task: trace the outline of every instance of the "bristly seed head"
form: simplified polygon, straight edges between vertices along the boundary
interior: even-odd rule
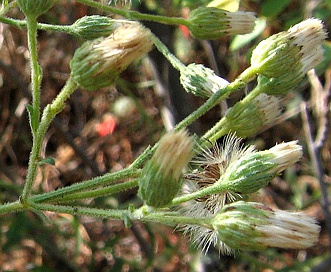
[[[255,152],[254,146],[243,146],[241,143],[241,138],[236,137],[234,134],[230,134],[225,138],[223,146],[216,145],[211,149],[207,149],[201,148],[200,155],[196,156],[192,161],[192,166],[198,167],[190,173],[184,175],[185,182],[183,192],[183,194],[189,194],[210,186],[218,182],[230,164],[238,160],[245,155]],[[244,196],[235,192],[226,191],[215,194],[209,195],[187,202],[179,208],[181,213],[187,216],[198,217],[212,217],[221,210],[224,205],[243,199]],[[222,252],[231,254],[231,249],[218,239],[216,232],[207,228],[191,225],[187,225],[178,227],[184,231],[184,233],[189,235],[193,243],[197,244],[205,253],[212,244]]]

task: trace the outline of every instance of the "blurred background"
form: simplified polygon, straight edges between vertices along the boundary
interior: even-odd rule
[[[323,209],[322,204],[327,203],[323,195],[329,195],[331,179],[331,139],[330,128],[331,44],[329,38],[325,45],[325,61],[294,90],[282,100],[282,114],[277,123],[244,142],[256,145],[257,149],[266,149],[283,141],[298,140],[304,149],[304,156],[301,162],[287,170],[254,196],[254,200],[261,201],[273,208],[288,210],[301,210],[317,219],[322,228],[318,244],[306,250],[269,249],[262,252],[239,252],[234,256],[221,256],[216,249],[211,248],[207,254],[203,254],[180,233],[163,225],[135,223],[127,229],[121,221],[77,217],[65,214],[46,213],[49,223],[32,213],[18,213],[0,217],[0,270],[7,271],[239,271],[330,271],[331,258],[330,247],[331,220]],[[35,193],[49,191],[109,172],[117,171],[126,167],[148,146],[156,142],[165,129],[169,129],[203,103],[202,99],[186,94],[179,83],[179,74],[157,50],[153,50],[147,58],[135,63],[123,72],[116,86],[92,92],[77,90],[68,102],[68,107],[55,119],[44,141],[43,155],[55,158],[56,166],[44,165],[39,173],[38,180],[34,188]],[[252,35],[220,38],[214,41],[201,41],[193,39],[185,27],[169,26],[148,22],[142,22],[154,32],[183,63],[201,63],[229,81],[233,81],[249,64],[250,54],[258,42],[307,18],[314,17],[322,19],[329,33],[331,24],[331,1],[255,0],[230,1],[225,9],[254,12],[258,18],[256,30]],[[29,89],[30,76],[29,55],[27,47],[26,29],[20,29],[0,23],[0,203],[17,200],[22,191],[32,142],[25,104],[31,100]],[[64,85],[70,74],[69,63],[75,51],[83,41],[64,33],[38,31],[40,65],[43,69],[42,96],[43,106],[51,102]],[[206,0],[133,0],[130,7],[117,3],[117,7],[134,9],[144,13],[172,16],[187,16],[190,10],[210,2]],[[84,15],[100,14],[118,18],[118,16],[105,13],[69,0],[62,0],[40,18],[40,22],[55,24],[71,24]],[[242,98],[246,94],[242,92],[233,95],[226,101],[206,114],[190,127],[190,132],[201,135],[218,121],[227,108]],[[114,196],[95,199],[87,204],[95,207],[112,208],[126,207],[128,203],[141,204],[134,189]],[[12,18],[25,19],[17,8],[9,14]],[[310,146],[320,145],[314,157],[310,152]],[[254,83],[244,91],[249,92]]]

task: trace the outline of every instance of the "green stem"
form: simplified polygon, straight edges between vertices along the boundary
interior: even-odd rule
[[[201,146],[205,148],[209,148],[210,147],[220,138],[230,132],[229,128],[226,125],[227,121],[226,117],[222,117],[220,121],[216,123],[216,125],[206,132],[201,138]]]
[[[103,186],[110,185],[120,180],[137,177],[139,176],[141,171],[139,168],[150,156],[155,148],[147,147],[141,155],[127,168],[117,172],[113,173],[109,173],[104,175],[100,177],[96,177],[92,179],[78,183],[46,193],[45,193],[30,197],[31,201],[37,202],[46,202],[58,200],[61,201],[65,196],[82,191],[91,189],[103,185]]]
[[[27,24],[28,36],[28,45],[30,56],[31,75],[32,97],[32,112],[30,112],[30,118],[32,134],[35,139],[37,129],[39,125],[40,119],[40,86],[42,78],[42,70],[38,63],[37,40],[37,21],[36,17],[27,16],[26,20]]]
[[[82,199],[78,193],[76,193],[81,191],[95,188],[101,185],[110,185],[120,180],[127,178],[133,177],[137,177],[140,173],[140,169],[133,169],[130,167],[114,173],[109,173],[102,176],[98,177],[82,182],[73,184],[73,185],[58,189],[58,190],[30,197],[31,201],[38,203],[43,202],[57,201],[68,200],[71,198],[71,195],[78,196],[78,199]],[[121,186],[114,185],[115,190],[119,190],[123,185],[123,187],[128,186],[128,188],[132,188],[136,186],[133,181],[129,182],[121,183]],[[88,193],[93,195],[94,190],[87,192],[83,192],[80,194]],[[111,191],[108,187],[106,188],[102,188]],[[87,198],[91,196],[89,196],[83,196]],[[129,186],[124,184],[129,183]],[[97,192],[101,193],[99,190]]]
[[[222,188],[221,184],[216,183],[208,187],[206,187],[198,191],[193,192],[189,194],[178,197],[173,200],[171,204],[173,206],[186,202],[191,200],[196,199],[207,196],[208,195],[212,195],[218,193],[218,194],[223,191]]]
[[[64,32],[73,35],[77,35],[77,34],[73,29],[72,25],[56,25],[41,23],[37,23],[37,29],[47,31],[53,31]],[[16,27],[20,29],[27,26],[27,21],[25,20],[20,20],[9,18],[3,17],[2,18],[0,13],[0,15],[0,22]]]
[[[130,189],[131,189],[138,186],[138,179],[135,179],[128,181],[109,186],[92,190],[91,191],[87,191],[75,193],[67,194],[60,199],[54,200],[56,201],[63,202],[76,200],[83,199],[96,198],[98,197],[109,196],[116,193]]]
[[[169,212],[155,211],[147,212],[143,210],[149,209],[145,206],[144,206],[137,210],[132,213],[132,218],[138,220],[140,220],[146,222],[154,222],[168,225],[172,226],[181,225],[191,224],[192,225],[198,225],[204,227],[210,228],[210,218],[207,218],[182,216],[176,212]]]
[[[43,114],[41,120],[34,137],[33,144],[29,160],[28,171],[25,186],[24,184],[23,192],[21,197],[22,203],[26,202],[29,195],[31,193],[32,187],[37,175],[38,163],[40,160],[40,153],[43,139],[49,126],[51,122],[54,118],[65,106],[65,102],[76,89],[78,84],[71,78],[69,78],[66,84],[58,95],[53,102],[44,109]]]
[[[126,210],[115,210],[107,209],[107,210],[95,208],[89,208],[81,206],[72,206],[58,205],[33,203],[33,202],[29,204],[34,210],[43,211],[50,211],[59,213],[63,213],[75,215],[79,215],[97,217],[103,218],[122,219],[127,212]]]
[[[186,19],[179,17],[169,17],[157,15],[143,14],[136,11],[120,9],[105,5],[101,4],[96,1],[88,0],[76,0],[77,2],[105,11],[117,14],[122,16],[128,19],[134,20],[138,20],[151,21],[164,24],[177,25],[184,25],[188,27],[189,23]]]
[[[13,213],[14,212],[18,212],[24,210],[25,208],[20,201],[16,201],[14,202],[8,203],[1,205],[0,206],[0,215],[5,214]]]
[[[186,66],[177,58],[172,54],[169,50],[157,37],[153,35],[152,38],[156,47],[168,60],[173,66],[173,67],[179,71],[182,71]]]
[[[35,210],[42,211],[50,211],[59,213],[63,213],[75,215],[96,217],[105,218],[117,219],[124,220],[126,217],[130,220],[138,220],[146,222],[153,222],[165,224],[169,225],[186,224],[198,225],[206,227],[210,227],[210,218],[201,218],[181,216],[174,212],[147,212],[140,209],[133,212],[132,213],[127,210],[117,210],[107,209],[89,208],[81,206],[68,206],[62,205],[42,204],[30,203],[31,207]]]

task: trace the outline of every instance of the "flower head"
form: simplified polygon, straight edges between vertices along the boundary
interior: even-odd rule
[[[218,91],[222,89],[227,86],[229,82],[215,74],[214,71],[199,64],[192,63],[182,70],[180,77],[180,81],[185,91],[204,98],[208,98]]]
[[[222,36],[226,35],[230,35],[243,34],[250,33],[253,29],[255,25],[255,16],[250,12],[244,12],[240,11],[236,12],[231,12],[213,7],[199,7],[199,8],[192,10],[187,20],[189,23],[188,27],[193,37],[200,39],[216,39]]]
[[[91,40],[96,39],[102,37],[108,36],[112,33],[113,33],[116,28],[120,26],[121,23],[117,20],[112,19],[104,16],[97,15],[93,15],[91,16],[85,16],[77,20],[72,26],[72,28],[74,32],[77,36],[87,40]]]
[[[152,33],[146,28],[136,22],[127,21],[116,28],[113,34],[105,38],[100,38],[96,40],[85,42],[81,47],[77,49],[70,64],[72,77],[81,87],[87,90],[93,90],[105,87],[110,86],[123,70],[127,68],[129,64],[150,51],[152,48],[153,43],[151,37]]]
[[[278,77],[295,71],[299,71],[300,79],[304,76],[306,72],[313,68],[323,60],[323,54],[322,43],[325,39],[327,35],[322,22],[318,19],[314,19],[310,18],[292,27],[287,31],[278,33],[259,43],[252,53],[251,61],[251,65],[258,68],[258,73],[270,78]],[[294,72],[294,76],[297,77],[297,72]]]
[[[301,159],[302,155],[302,147],[295,141],[291,141],[291,142],[279,144],[267,150],[257,152],[245,155],[238,160],[230,164],[225,172],[218,182],[220,187],[224,190],[235,192],[243,194],[247,194],[255,192],[267,185],[275,176]]]
[[[222,122],[222,129],[228,128],[228,131],[234,131],[239,136],[244,138],[252,136],[258,133],[264,128],[269,125],[275,122],[275,120],[279,117],[280,113],[280,104],[279,99],[274,96],[267,95],[267,94],[262,93],[251,101],[246,101],[245,99],[237,103],[231,108],[227,111],[224,117],[226,121]]]
[[[184,168],[191,159],[193,155],[193,148],[194,142],[192,137],[188,135],[186,131],[180,131],[178,132],[169,132],[164,136],[161,139],[155,153],[143,169],[139,181],[139,196],[145,201],[147,205],[154,207],[162,207],[170,204],[181,188],[181,175]]]
[[[320,229],[315,220],[302,213],[283,211],[274,211],[261,203],[247,202],[240,201],[226,206],[215,216],[213,224],[214,229],[217,233],[218,238],[222,241],[229,247],[236,250],[246,249],[251,250],[260,250],[269,247],[273,247],[299,249],[307,248],[313,245],[317,242]]]

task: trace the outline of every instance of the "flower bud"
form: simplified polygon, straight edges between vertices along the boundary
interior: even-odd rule
[[[236,161],[230,164],[218,182],[220,190],[227,190],[233,192],[244,194],[254,193],[265,186],[278,174],[298,161],[302,156],[302,147],[295,141],[291,141],[291,142],[279,144],[268,150],[266,150],[248,154]]]
[[[208,98],[221,89],[225,88],[229,83],[229,82],[215,74],[214,71],[199,64],[192,63],[182,70],[180,77],[180,81],[183,87],[187,92],[204,98]]]
[[[270,78],[276,77],[293,72],[297,78],[297,70],[303,76],[308,71],[313,68],[323,60],[323,54],[322,43],[325,39],[327,35],[322,22],[318,19],[308,19],[292,27],[287,31],[278,33],[259,43],[252,53],[251,62],[252,67],[258,68],[258,73]]]
[[[252,136],[260,132],[263,128],[272,123],[279,117],[280,113],[280,106],[279,99],[274,96],[270,96],[262,93],[251,101],[242,100],[237,103],[231,108],[229,108],[224,117],[225,121],[222,124],[222,129],[228,128],[228,131],[233,131],[240,137],[244,138]]]
[[[283,211],[274,211],[261,203],[247,202],[240,201],[225,206],[220,213],[215,216],[212,224],[220,240],[233,249],[261,250],[270,247],[301,249],[307,248],[312,246],[317,242],[320,229],[316,221],[303,213]]]
[[[87,40],[91,40],[99,38],[108,36],[112,33],[113,33],[116,28],[120,26],[120,22],[116,20],[103,16],[95,15],[91,15],[93,16],[85,16],[77,20],[72,26],[72,28],[76,36],[80,37]]]
[[[105,38],[100,38],[96,40],[85,42],[81,47],[77,49],[70,64],[72,78],[78,83],[80,87],[90,91],[105,87],[110,86],[122,71],[126,69],[128,65],[143,55],[149,52],[152,48],[153,43],[151,37],[152,33],[137,22],[131,22],[129,21],[117,27],[113,34]]]
[[[193,148],[194,144],[193,137],[189,136],[186,131],[181,131],[177,132],[170,132],[162,137],[156,150],[152,157],[142,170],[141,177],[139,181],[139,194],[146,204],[153,207],[162,207],[170,204],[173,199],[177,194],[181,187],[181,175],[184,168],[193,156]]]
[[[54,5],[57,0],[17,0],[17,3],[19,7],[26,16],[37,17],[42,14],[44,13]]]
[[[243,34],[250,33],[253,29],[255,25],[255,16],[250,12],[244,12],[240,11],[236,12],[230,12],[213,7],[199,7],[199,8],[192,10],[187,20],[189,21],[188,27],[193,37],[200,39],[216,39],[222,36],[228,35]]]

